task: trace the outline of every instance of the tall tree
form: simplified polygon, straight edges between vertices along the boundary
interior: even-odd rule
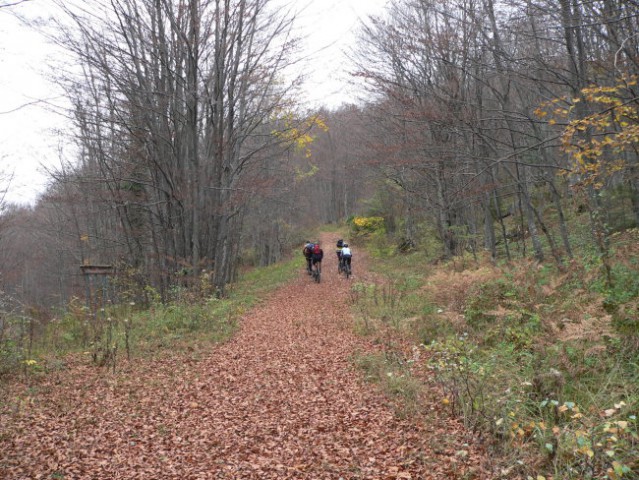
[[[287,98],[295,82],[283,81],[295,44],[290,35],[291,21],[268,0],[121,0],[110,2],[96,2],[89,7],[73,2],[58,2],[75,27],[58,40],[76,57],[83,71],[69,73],[64,80],[75,108],[78,146],[84,157],[80,167],[83,177],[94,180],[91,200],[98,194],[111,204],[120,224],[119,234],[130,264],[142,269],[163,291],[177,272],[194,273],[207,264],[214,266],[216,286],[221,295],[231,277],[240,231],[244,195],[239,193],[244,176],[251,163],[265,161],[282,151],[280,140],[270,134],[280,112],[290,107]]]

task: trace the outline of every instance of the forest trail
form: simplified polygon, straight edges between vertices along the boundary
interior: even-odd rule
[[[349,282],[336,274],[332,235],[322,234],[325,257],[322,280],[319,285],[303,272],[303,260],[300,254],[300,276],[244,317],[240,331],[229,343],[211,349],[201,358],[175,354],[171,358],[133,365],[116,375],[100,373],[93,367],[78,365],[38,386],[39,394],[10,414],[2,412],[0,420],[8,422],[0,431],[0,478],[7,479],[336,479],[428,479],[483,478],[478,475],[462,477],[478,458],[472,447],[449,445],[436,435],[458,428],[443,416],[439,425],[427,425],[415,419],[400,420],[385,396],[372,385],[365,383],[351,360],[356,353],[375,349],[354,333],[348,300]],[[356,250],[353,264],[356,282],[366,266]],[[459,457],[457,448],[465,448],[464,459]]]

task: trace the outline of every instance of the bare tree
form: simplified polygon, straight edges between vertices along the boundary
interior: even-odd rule
[[[586,85],[614,83],[620,74],[635,74],[637,39],[634,30],[638,6],[624,2],[535,1],[455,0],[436,2],[425,0],[397,0],[390,2],[386,18],[373,18],[364,24],[357,56],[360,75],[377,98],[375,108],[369,110],[383,127],[372,131],[370,147],[377,145],[379,172],[433,212],[446,256],[460,249],[460,235],[473,239],[482,230],[485,247],[496,257],[498,240],[494,223],[498,222],[507,257],[511,256],[508,244],[514,242],[526,251],[526,238],[531,240],[534,257],[542,261],[547,247],[560,266],[564,255],[572,255],[562,201],[568,177],[556,174],[571,171],[571,165],[559,149],[560,128],[540,119],[535,112],[546,102],[564,97],[578,98]],[[508,232],[503,219],[516,213],[520,226]],[[546,197],[552,198],[552,209],[560,222],[548,221]],[[574,110],[577,117],[584,115],[584,101]],[[611,184],[624,181],[619,173]],[[474,249],[474,241],[464,243]],[[555,233],[549,224],[558,225]]]
[[[241,193],[252,187],[241,182],[253,163],[265,161],[283,151],[282,142],[271,134],[279,114],[289,108],[288,94],[295,83],[281,81],[296,43],[290,36],[291,19],[273,7],[270,0],[120,0],[116,2],[98,2],[87,8],[76,2],[59,2],[59,6],[75,27],[59,40],[78,60],[81,71],[70,71],[62,81],[71,94],[81,156],[79,167],[90,206],[99,198],[117,218],[117,245],[127,245],[121,253],[133,267],[141,268],[163,291],[180,272],[193,274],[206,265],[214,267],[215,283],[221,295],[232,275],[246,195]]]

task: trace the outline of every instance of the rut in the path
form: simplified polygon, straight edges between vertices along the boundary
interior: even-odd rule
[[[322,283],[317,285],[303,271],[301,257],[299,279],[282,289],[243,319],[240,331],[230,343],[217,347],[204,359],[164,361],[145,367],[141,378],[115,377],[105,381],[87,368],[77,369],[76,376],[49,389],[67,389],[64,399],[46,404],[46,388],[41,392],[42,404],[25,407],[9,438],[3,438],[0,456],[0,478],[53,478],[80,479],[320,479],[453,478],[460,470],[452,451],[441,448],[441,440],[433,437],[435,428],[419,427],[416,421],[398,419],[387,399],[372,386],[364,383],[352,363],[353,355],[371,348],[364,340],[353,335],[348,297],[349,283],[335,272],[332,237],[323,236],[326,254]],[[364,266],[354,258],[355,279]]]

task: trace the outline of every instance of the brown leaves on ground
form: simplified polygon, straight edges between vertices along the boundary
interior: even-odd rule
[[[14,385],[5,392],[0,411],[0,479],[411,479],[492,478],[478,474],[479,457],[472,446],[463,445],[457,424],[450,420],[438,420],[435,407],[424,406],[430,420],[399,419],[389,402],[375,387],[364,383],[350,360],[355,353],[374,348],[353,334],[348,299],[349,282],[336,274],[328,245],[322,283],[317,285],[302,270],[304,261],[300,257],[300,277],[244,318],[241,330],[231,342],[208,350],[205,355],[176,353],[161,359],[132,362],[115,375],[80,362],[71,363],[66,371],[48,375],[30,387]],[[353,261],[356,274],[364,268]]]

